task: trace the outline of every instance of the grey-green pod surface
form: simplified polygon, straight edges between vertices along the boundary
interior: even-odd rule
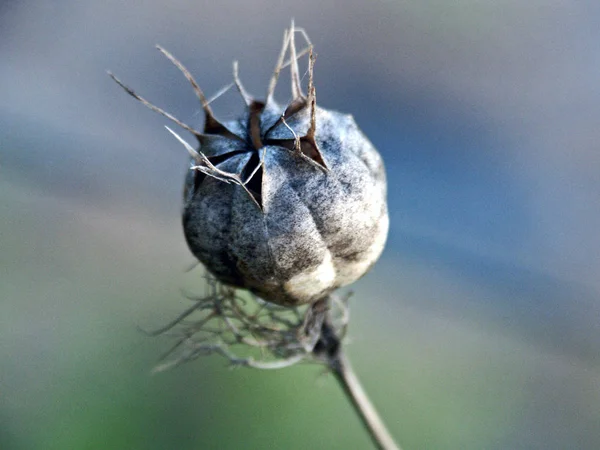
[[[262,165],[247,185],[250,194],[237,184],[225,182],[191,169],[186,181],[183,226],[188,245],[196,257],[219,279],[228,284],[249,289],[265,300],[284,305],[295,305],[313,302],[322,298],[335,289],[353,282],[367,272],[382,253],[388,230],[388,218],[386,202],[386,181],[383,163],[377,151],[360,130],[351,116],[317,108],[315,140],[327,169],[310,162],[296,150],[285,147],[293,138],[291,131],[282,123],[269,131],[267,125],[278,119],[284,111],[272,104],[261,113],[261,136],[264,146],[259,149],[252,148],[251,143],[235,142],[200,147],[203,152],[222,171],[250,176],[264,154]],[[304,114],[297,112],[287,123],[299,135],[303,135],[303,121],[295,116]],[[246,115],[236,123],[227,124],[228,128],[241,132],[249,120]],[[283,145],[278,145],[277,139],[284,140]]]
[[[266,301],[288,306],[312,303],[323,298],[336,289],[354,282],[368,271],[380,256],[386,240],[389,224],[386,200],[386,180],[383,162],[375,148],[357,126],[352,116],[318,107],[313,82],[314,61],[311,43],[301,52],[296,52],[294,36],[299,30],[292,26],[284,35],[284,44],[264,102],[255,100],[242,87],[234,64],[234,81],[246,105],[245,112],[237,120],[220,123],[214,116],[206,98],[187,70],[165,50],[159,49],[180,68],[192,84],[203,106],[206,117],[204,131],[199,133],[141,98],[115,78],[131,95],[195,134],[200,145],[196,150],[176,135],[192,155],[190,168],[185,179],[183,215],[183,229],[190,250],[220,282],[251,291]],[[279,73],[287,65],[291,66],[292,100],[285,108],[277,104],[273,96]],[[307,95],[302,92],[298,67],[298,55],[307,53],[309,58]]]

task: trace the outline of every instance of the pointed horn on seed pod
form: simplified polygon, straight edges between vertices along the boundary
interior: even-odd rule
[[[233,74],[234,82],[239,93],[243,99],[246,106],[249,107],[255,99],[245,90],[239,78],[238,65],[238,61],[233,61]]]
[[[202,152],[194,150],[193,147],[174,131],[167,126],[164,126],[187,150],[197,164],[197,165],[191,167],[192,170],[197,170],[202,173],[213,178],[228,184],[232,183],[241,186],[244,190],[252,199],[257,206],[262,210],[262,206],[247,188],[246,185],[254,175],[257,169],[244,183],[239,175],[221,170],[214,165]]]
[[[316,90],[314,84],[314,69],[315,57],[312,45],[309,45],[308,49],[309,57],[307,97],[301,95],[294,98],[287,107],[277,122],[267,131],[266,135],[281,123],[293,134],[293,139],[267,139],[265,143],[272,145],[276,145],[296,151],[303,159],[322,170],[326,172],[329,170],[328,166],[318,145],[316,139],[316,117],[317,113],[316,102]],[[310,117],[309,122],[309,126],[306,135],[300,137],[286,121],[304,109],[309,108]],[[293,49],[293,42],[290,38],[288,45]],[[291,49],[292,57],[295,61],[295,52]],[[292,81],[292,88],[294,90],[295,81]],[[294,79],[294,72],[292,69],[292,80]],[[294,67],[293,62],[290,66]]]
[[[276,87],[280,72],[283,66],[284,59],[289,45],[290,34],[287,28],[284,32],[283,44],[272,76],[269,85],[266,98],[266,103],[268,107],[273,101],[274,92]],[[292,64],[295,61],[291,61]]]
[[[131,96],[137,100],[150,109],[160,114],[193,134],[198,137],[202,134],[201,133],[178,119],[171,114],[158,107],[151,103],[147,100],[139,95],[132,89],[126,85],[110,71],[107,71],[108,75],[123,89]]]
[[[239,140],[243,140],[241,138],[230,131],[221,123],[216,119],[210,106],[210,103],[197,83],[194,78],[184,65],[165,49],[159,45],[155,47],[166,57],[182,72],[186,79],[190,82],[197,97],[200,101],[205,114],[205,118],[204,133],[217,134]]]
[[[290,71],[291,73],[291,85],[292,99],[294,100],[304,97],[302,91],[300,78],[299,73],[299,69],[298,62],[296,54],[295,37],[295,33],[294,20],[292,19],[291,23],[289,45],[291,61]]]

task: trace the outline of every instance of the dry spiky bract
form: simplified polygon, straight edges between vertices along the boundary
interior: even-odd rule
[[[319,356],[317,345],[322,339],[324,321],[338,340],[344,338],[349,317],[347,305],[348,297],[330,296],[331,302],[322,301],[305,307],[286,307],[263,301],[257,297],[240,295],[240,291],[222,284],[209,274],[206,278],[206,294],[199,298],[189,298],[195,303],[169,324],[149,334],[168,334],[175,338],[175,343],[164,355],[154,371],[162,371],[204,355],[218,354],[224,357],[234,366],[244,366],[262,369],[279,369],[301,362],[327,361]]]
[[[234,82],[246,106],[245,111],[237,120],[221,123],[215,117],[207,99],[187,69],[163,48],[158,49],[179,68],[192,85],[202,105],[206,118],[203,132],[199,132],[148,102],[112,76],[129,94],[194,134],[200,145],[196,150],[170,129],[191,155],[191,167],[185,182],[183,217],[184,233],[191,251],[217,279],[228,285],[247,289],[267,301],[286,306],[293,306],[317,302],[339,287],[352,283],[368,271],[382,252],[388,231],[385,172],[381,158],[374,147],[359,129],[351,116],[320,108],[316,103],[316,92],[313,82],[314,54],[306,33],[293,26],[284,33],[283,46],[264,102],[255,99],[243,89],[234,63]],[[280,71],[289,65],[291,74],[291,100],[285,108],[275,102],[274,93]],[[297,60],[308,54],[308,93],[303,93]],[[297,32],[306,41],[307,47],[297,53],[295,42]]]

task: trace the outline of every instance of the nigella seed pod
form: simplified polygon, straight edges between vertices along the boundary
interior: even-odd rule
[[[264,102],[253,99],[243,88],[234,62],[234,82],[246,105],[245,112],[236,120],[221,123],[215,117],[208,101],[189,72],[168,52],[158,47],[183,73],[192,85],[204,109],[205,119],[204,131],[200,133],[142,98],[112,76],[128,93],[152,109],[164,115],[195,135],[200,145],[197,151],[169,129],[191,154],[190,169],[185,179],[183,216],[183,229],[190,250],[221,282],[249,290],[269,302],[289,306],[313,303],[325,297],[335,289],[352,283],[366,273],[379,257],[384,247],[388,229],[385,170],[380,155],[357,126],[352,116],[317,107],[313,76],[314,58],[311,44],[303,30],[294,27],[294,23],[284,34],[284,43]],[[290,65],[292,100],[285,108],[277,104],[273,97],[280,71]],[[302,91],[297,60],[308,52],[309,58],[307,95]],[[295,45],[295,32],[300,32],[307,42],[307,48],[297,53]]]

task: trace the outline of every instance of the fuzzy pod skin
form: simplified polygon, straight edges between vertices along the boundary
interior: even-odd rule
[[[221,123],[214,118],[208,102],[187,70],[165,50],[160,50],[182,70],[193,86],[203,105],[206,116],[204,132],[199,133],[145,101],[115,78],[130,94],[195,134],[200,145],[196,150],[177,136],[192,156],[184,187],[183,230],[190,250],[218,280],[228,285],[247,289],[267,301],[286,306],[309,304],[322,299],[336,289],[354,282],[368,271],[380,256],[386,240],[389,224],[386,199],[386,177],[382,159],[372,144],[359,129],[352,116],[318,107],[313,82],[313,57],[310,43],[305,52],[310,54],[308,94],[304,95],[300,86],[294,36],[299,31],[292,26],[284,35],[284,43],[265,102],[257,101],[245,92],[237,76],[237,68],[234,64],[234,80],[246,104],[246,110],[237,120]],[[272,98],[285,55],[289,50],[292,85],[292,100],[286,108],[279,105]]]
[[[369,270],[383,251],[388,229],[385,170],[379,154],[359,129],[351,116],[317,107],[315,139],[329,170],[325,171],[308,162],[295,151],[275,144],[261,148],[265,155],[262,172],[257,174],[260,178],[261,209],[239,185],[226,183],[196,171],[189,172],[186,182],[183,216],[183,226],[188,245],[193,253],[219,280],[234,286],[249,289],[263,299],[282,305],[296,305],[315,302],[337,288],[354,282]],[[215,165],[224,171],[238,173],[253,169],[259,150],[233,146],[232,156]],[[291,132],[282,124],[263,136],[265,140],[292,139]],[[280,118],[283,110],[274,106],[263,111],[261,124]],[[207,147],[200,148],[207,157],[220,156],[215,148]],[[290,120],[288,124],[298,135],[303,121]]]

